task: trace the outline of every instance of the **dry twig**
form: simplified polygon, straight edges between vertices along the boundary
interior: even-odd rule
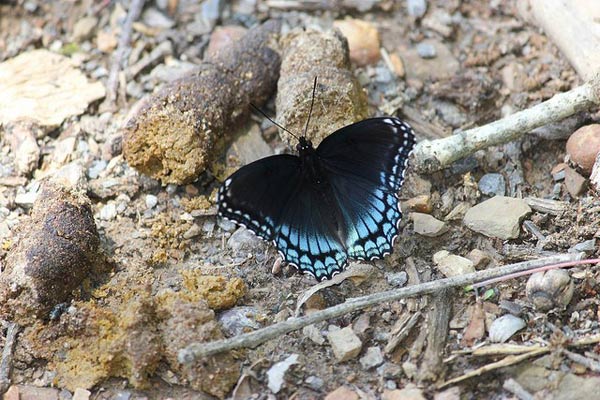
[[[554,264],[571,261],[580,260],[584,257],[584,253],[576,253],[553,256],[509,265],[454,277],[447,278],[393,290],[373,294],[357,298],[349,299],[344,303],[328,308],[300,318],[292,318],[255,331],[227,339],[206,343],[194,343],[179,351],[178,360],[183,363],[190,363],[200,358],[235,349],[244,348],[252,348],[277,337],[302,328],[308,325],[340,316],[375,305],[405,298],[437,292],[443,289],[467,285],[485,280],[550,264]]]
[[[600,73],[586,83],[567,92],[557,94],[550,99],[533,107],[513,114],[489,124],[458,133],[448,137],[431,141],[427,140],[419,142],[415,148],[413,166],[419,172],[431,172],[440,170],[449,166],[454,162],[484,148],[509,142],[518,139],[535,128],[555,122],[600,104]]]
[[[4,348],[2,354],[2,358],[0,362],[0,394],[4,394],[8,389],[11,383],[10,376],[11,371],[12,367],[12,363],[14,347],[16,341],[15,339],[19,332],[19,326],[15,323],[10,323],[8,326],[6,335]]]
[[[107,96],[106,100],[109,107],[110,108],[114,107],[117,97],[119,82],[119,74],[125,63],[128,49],[129,50],[133,27],[133,23],[137,20],[141,13],[145,0],[131,0],[130,7],[127,16],[123,25],[119,39],[117,48],[112,61],[107,82]]]

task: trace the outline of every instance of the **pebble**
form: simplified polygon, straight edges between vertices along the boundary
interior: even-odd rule
[[[478,183],[478,187],[482,194],[489,196],[504,196],[506,192],[506,188],[504,176],[498,173],[489,173],[482,176]]]
[[[489,337],[491,342],[498,343],[504,343],[518,331],[524,328],[527,324],[522,319],[511,314],[506,314],[494,320],[491,325],[489,329]]]
[[[13,123],[9,123],[4,130],[5,134],[9,141],[14,158],[16,169],[19,174],[23,176],[28,175],[37,167],[40,155],[40,149],[36,141],[35,130],[40,129],[33,124],[23,121]]]
[[[158,199],[157,196],[151,194],[147,194],[145,197],[145,203],[147,208],[150,209],[154,208],[158,203]]]
[[[407,0],[407,11],[408,13],[411,17],[420,18],[424,16],[427,10],[427,4],[426,0]]]
[[[245,228],[241,227],[233,233],[227,242],[228,246],[235,252],[248,251],[254,251],[261,243],[261,239],[258,237],[251,231]]]
[[[377,63],[381,59],[380,48],[380,43],[379,34],[376,27],[370,22],[357,19],[348,18],[343,20],[336,20],[333,24],[335,28],[339,29],[348,41],[350,56],[352,62],[359,66],[364,66]]]
[[[91,179],[97,179],[99,176],[101,172],[105,170],[108,164],[109,163],[105,160],[94,160],[91,164],[87,171],[87,176]]]
[[[187,231],[183,233],[183,238],[185,239],[189,239],[200,236],[202,232],[202,228],[198,225],[197,224],[193,224]]]
[[[338,362],[343,362],[355,358],[360,353],[362,346],[362,342],[354,332],[351,327],[346,327],[341,329],[329,332],[327,337],[335,357]]]
[[[450,254],[446,249],[433,254],[433,261],[437,266],[441,273],[447,277],[457,276],[469,273],[475,272],[474,263],[470,260],[461,256]]]
[[[99,215],[100,219],[108,221],[113,219],[116,218],[117,214],[116,204],[113,202],[109,202],[101,208]]]
[[[402,287],[407,284],[408,279],[408,275],[405,271],[401,271],[399,272],[391,273],[387,273],[385,276],[387,281],[389,285],[396,287]]]
[[[305,379],[305,383],[312,389],[316,391],[317,391],[321,390],[324,385],[324,380],[316,376],[309,376],[309,377]]]
[[[217,318],[225,334],[229,337],[237,336],[250,330],[255,330],[260,328],[260,324],[255,320],[257,315],[259,314],[258,309],[248,306],[242,306],[238,307],[234,307],[218,314]]]
[[[376,367],[380,365],[384,362],[383,355],[380,348],[378,346],[368,347],[364,356],[360,358],[359,362],[364,369],[371,369]]]
[[[568,253],[582,252],[590,253],[596,250],[596,239],[591,239],[578,243],[570,248],[569,247]]]
[[[562,269],[556,269],[541,272],[537,272],[531,275],[528,280],[526,286],[526,294],[528,299],[533,305],[536,310],[544,312],[552,309],[556,307],[564,308],[569,304],[572,299],[574,290],[574,284],[568,272]]]
[[[587,187],[587,180],[576,171],[573,168],[567,167],[564,169],[565,175],[565,185],[569,194],[573,197],[577,197],[585,191]]]
[[[437,52],[435,47],[433,44],[426,42],[422,42],[418,44],[417,43],[416,50],[417,52],[420,57],[424,59],[431,59],[436,57],[437,56]]]
[[[232,221],[226,220],[221,218],[219,219],[218,220],[218,225],[220,229],[226,232],[230,232],[236,229],[236,224]]]
[[[447,101],[434,101],[435,110],[441,117],[444,122],[450,126],[454,128],[458,128],[464,125],[467,121],[467,117],[463,111],[459,107],[452,103]]]
[[[358,394],[349,388],[345,386],[341,386],[336,389],[325,396],[324,400],[359,400]]]
[[[411,213],[410,216],[413,221],[414,225],[414,232],[423,236],[432,237],[436,237],[441,235],[447,232],[449,228],[446,223],[437,219],[430,215],[422,213]]]
[[[149,7],[143,12],[142,19],[144,23],[150,27],[162,29],[167,29],[172,28],[175,24],[175,22],[160,11],[153,7]]]
[[[11,385],[3,396],[3,400],[59,400],[59,392],[57,389],[53,388],[38,387],[26,385]]]
[[[325,343],[325,339],[321,333],[321,331],[313,324],[312,324],[304,327],[303,326],[302,332],[304,336],[305,336],[315,343],[319,345],[323,345]]]
[[[600,151],[600,124],[591,124],[577,129],[569,138],[566,145],[566,149],[571,161],[578,165],[582,169],[585,174],[589,176],[597,156]]]
[[[268,387],[273,393],[277,394],[281,389],[285,381],[284,378],[285,374],[289,368],[293,365],[298,363],[298,354],[292,354],[282,361],[275,363],[267,372]]]
[[[402,203],[402,209],[404,210],[427,214],[431,213],[433,209],[431,201],[431,197],[428,193],[423,195],[420,195],[409,199]]]
[[[555,182],[561,181],[565,179],[565,169],[568,165],[565,163],[560,163],[551,169],[551,174]]]
[[[81,388],[76,388],[73,394],[72,400],[87,400],[91,397],[91,392],[85,389]]]
[[[26,208],[30,208],[33,204],[37,198],[38,194],[36,191],[31,191],[23,193],[18,193],[15,197],[15,203],[20,206]]]
[[[73,41],[78,43],[91,38],[92,35],[98,23],[98,19],[96,17],[88,16],[87,17],[79,18],[73,27],[72,40]]]
[[[388,390],[384,390],[383,394],[381,398],[383,400],[427,400],[422,391],[422,390],[409,384],[404,389]]]
[[[207,58],[214,58],[222,49],[230,46],[247,33],[247,29],[241,26],[235,25],[230,25],[228,26],[219,26],[214,29],[212,33],[205,53]]]
[[[523,199],[514,198],[502,196],[496,196],[469,209],[466,213],[463,222],[469,229],[487,236],[503,239],[514,239],[519,237],[521,221],[533,211]]]
[[[467,256],[468,259],[472,261],[475,268],[479,268],[483,267],[488,264],[491,260],[491,259],[490,255],[483,251],[478,249],[472,249]]]
[[[81,160],[77,160],[63,166],[57,170],[53,174],[53,179],[60,179],[67,182],[71,187],[85,189],[87,188],[87,184],[88,182],[85,175],[84,167]]]

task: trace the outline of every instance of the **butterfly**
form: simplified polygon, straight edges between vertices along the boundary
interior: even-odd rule
[[[395,117],[382,117],[368,119],[346,126],[329,135],[315,148],[305,136],[298,137],[297,155],[285,154],[266,157],[242,167],[225,180],[218,191],[218,215],[245,227],[274,245],[285,262],[294,266],[301,272],[312,275],[319,281],[329,279],[346,268],[349,259],[368,260],[378,259],[390,254],[399,231],[399,223],[402,217],[398,195],[403,182],[409,156],[415,144],[415,135],[410,125]]]

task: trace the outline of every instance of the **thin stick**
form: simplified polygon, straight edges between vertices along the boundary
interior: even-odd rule
[[[548,257],[536,260],[532,260],[454,277],[429,282],[393,290],[373,294],[348,300],[344,303],[298,318],[292,318],[252,332],[240,335],[227,339],[206,343],[194,343],[179,351],[178,358],[181,363],[190,363],[200,358],[222,352],[240,348],[255,347],[269,340],[315,323],[350,313],[371,306],[404,298],[422,295],[453,287],[462,286],[504,275],[546,265],[578,260],[584,257],[586,253],[573,253]]]
[[[541,272],[553,269],[566,268],[584,264],[596,264],[600,263],[600,259],[584,259],[586,260],[581,260],[566,262],[558,264],[544,266],[530,270],[515,273],[483,281],[472,285],[473,289],[485,286],[510,279],[513,279],[522,276],[538,272]]]
[[[309,125],[309,124],[313,109],[317,84],[317,76],[315,76],[314,81],[312,95],[310,109],[305,128],[304,130],[303,137],[306,137],[307,132]]]
[[[107,98],[106,100],[109,107],[114,107],[117,97],[119,82],[118,76],[120,71],[124,66],[126,59],[127,50],[130,46],[133,27],[133,23],[140,16],[145,0],[131,0],[130,7],[128,13],[122,28],[118,43],[117,49],[113,58],[107,81]]]
[[[8,389],[11,383],[10,376],[11,371],[12,367],[12,363],[14,347],[16,341],[15,339],[19,332],[19,326],[15,323],[10,323],[8,326],[5,341],[4,348],[2,354],[2,358],[0,362],[0,394],[4,394]]]
[[[413,166],[419,172],[432,172],[446,168],[454,162],[484,148],[509,142],[520,138],[535,128],[561,120],[574,114],[600,104],[600,73],[586,83],[567,92],[557,94],[550,99],[537,105],[486,125],[455,134],[449,137],[430,141],[425,140],[418,143],[414,151]]]

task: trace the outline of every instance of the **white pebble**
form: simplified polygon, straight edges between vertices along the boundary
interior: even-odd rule
[[[149,209],[150,209],[154,208],[157,204],[158,203],[158,199],[157,196],[151,194],[147,194],[145,198],[146,207]]]

